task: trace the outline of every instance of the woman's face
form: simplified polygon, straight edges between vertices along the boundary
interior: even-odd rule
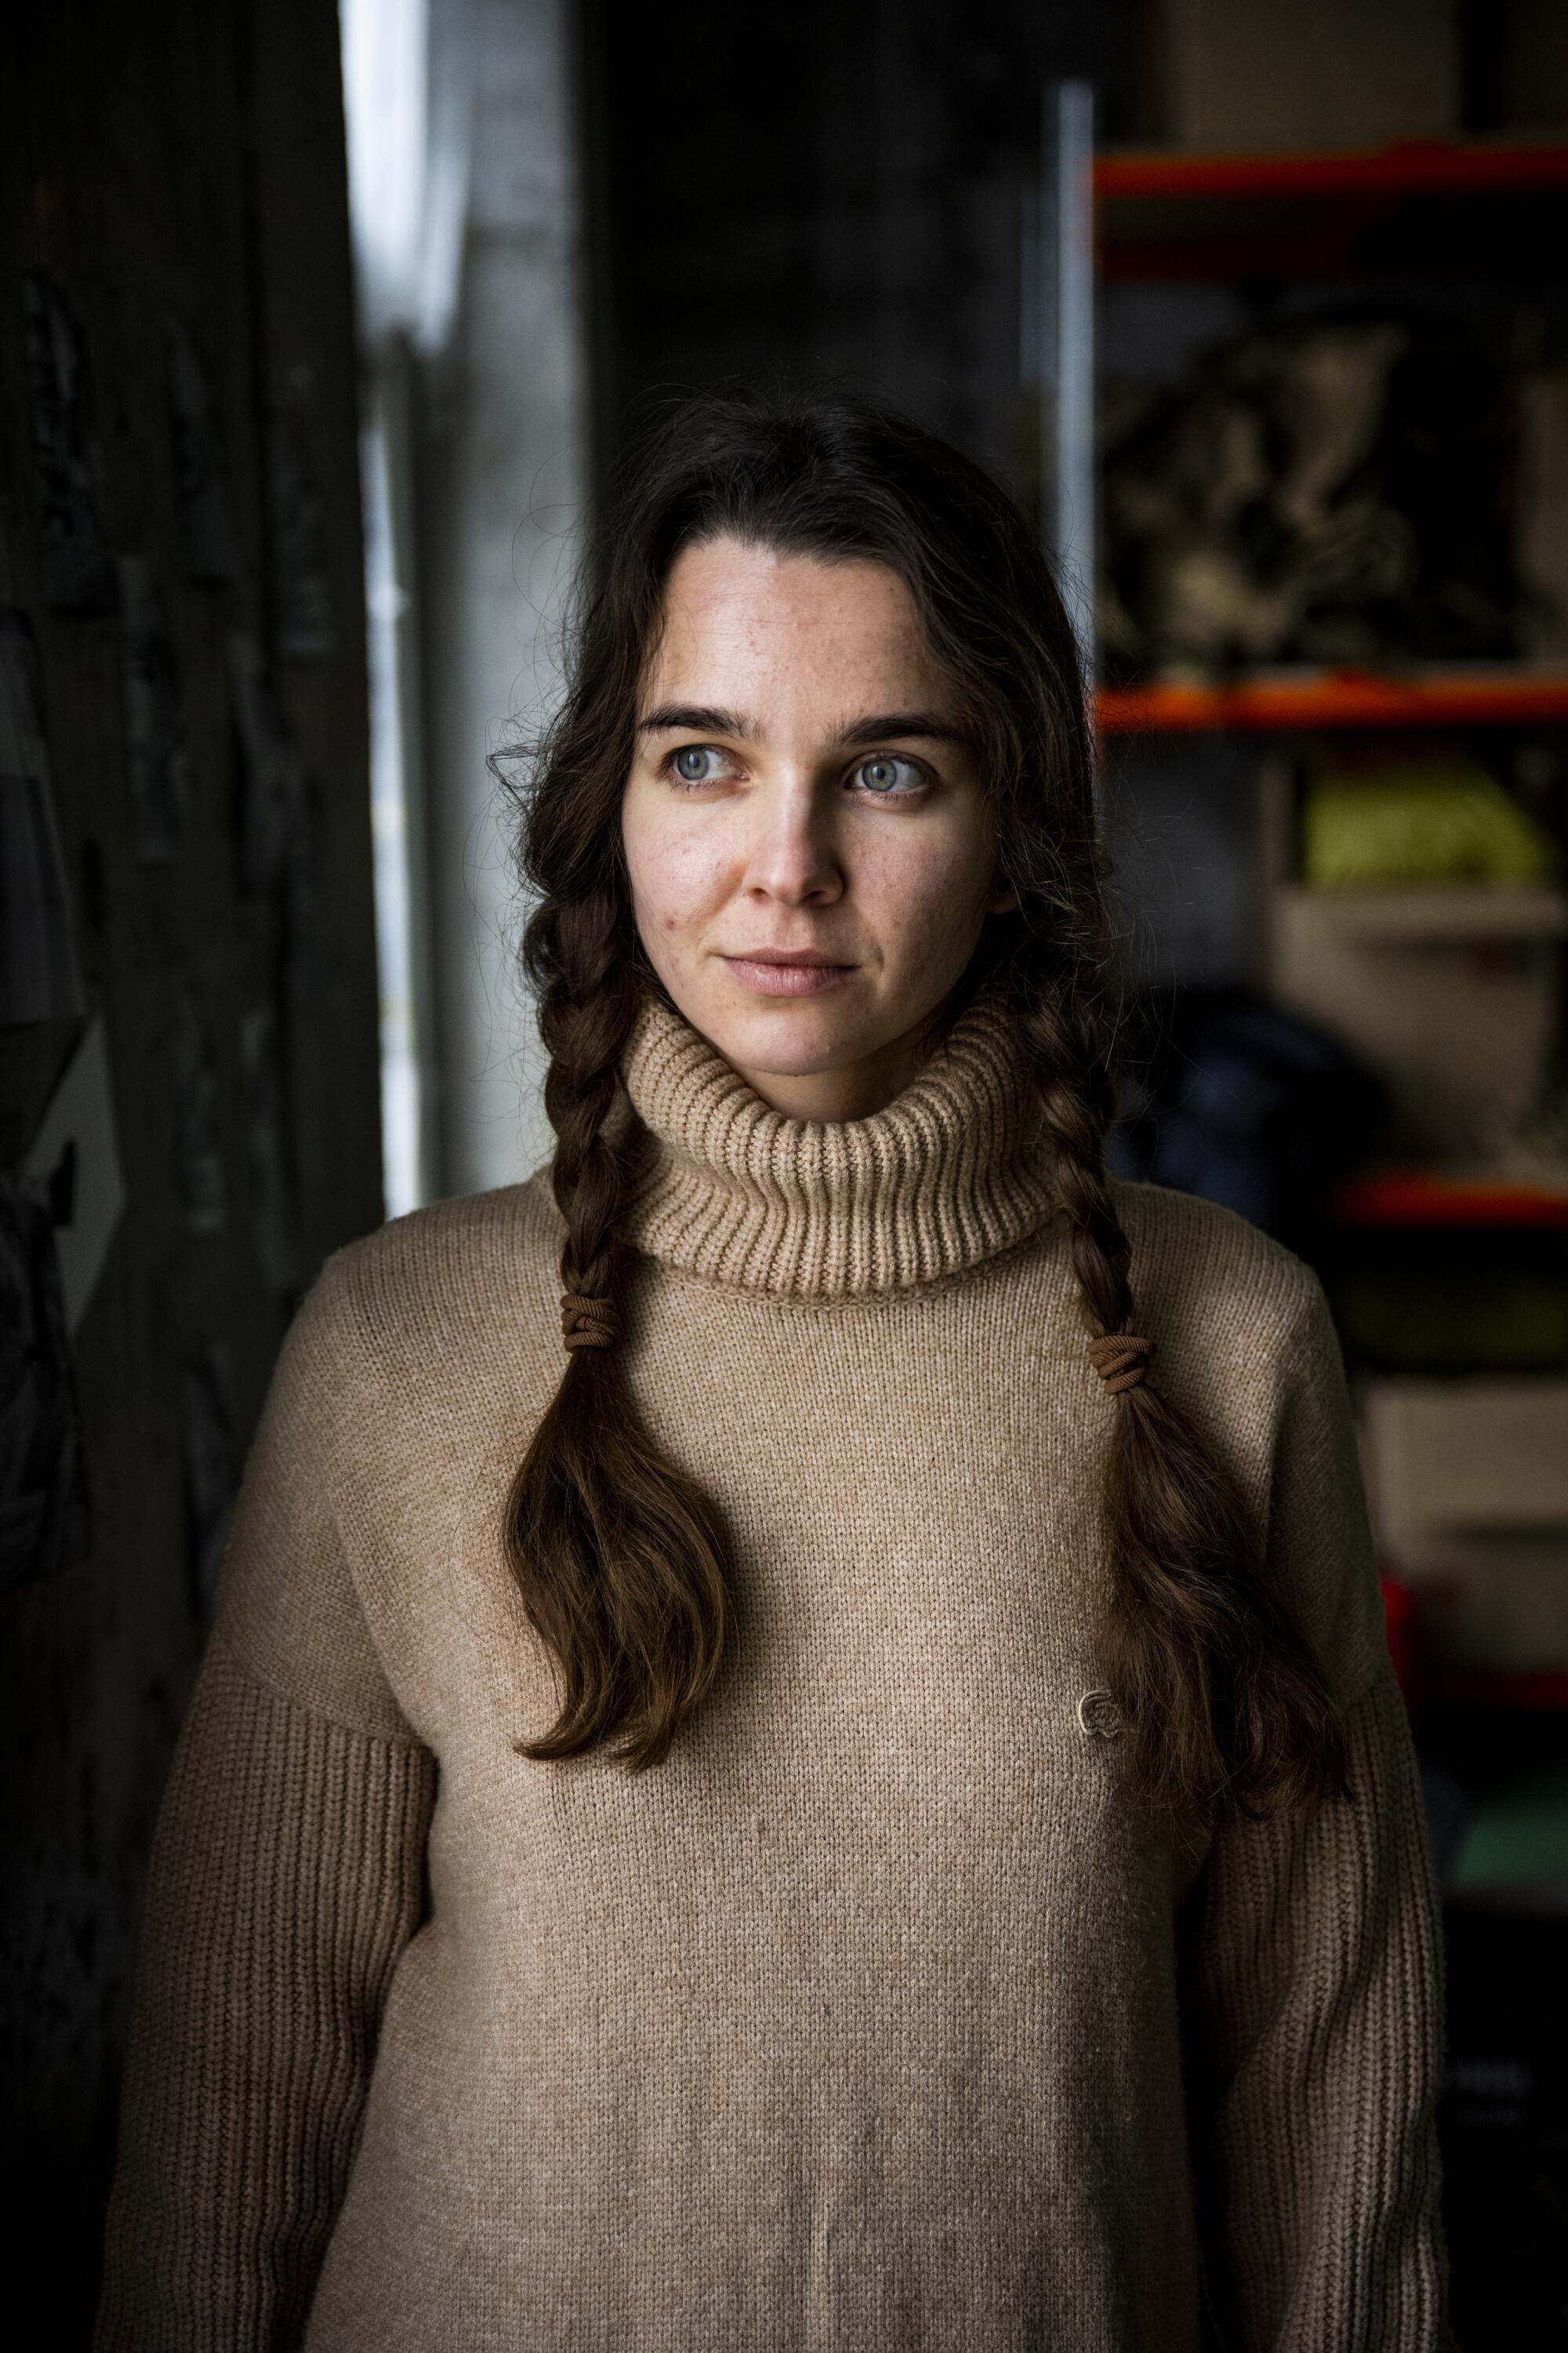
[[[952,693],[925,643],[909,592],[892,570],[868,560],[830,564],[721,539],[682,553],[668,580],[663,633],[641,695],[637,747],[623,800],[623,836],[639,935],[654,967],[679,1010],[771,1105],[796,1118],[864,1117],[891,1100],[913,1073],[916,1047],[969,963],[987,915],[1016,902],[997,882],[995,830]]]

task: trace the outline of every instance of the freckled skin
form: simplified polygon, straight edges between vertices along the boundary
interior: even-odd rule
[[[767,1102],[791,1116],[826,1120],[862,1118],[885,1106],[913,1075],[918,1044],[964,970],[988,917],[1016,903],[997,879],[994,828],[951,689],[926,645],[908,590],[886,565],[779,554],[724,538],[683,553],[668,580],[663,631],[640,696],[639,716],[681,707],[721,713],[744,727],[671,724],[641,734],[622,804],[623,836],[639,938],[677,1007]],[[752,959],[772,950],[809,951],[843,967],[806,995],[773,994]],[[921,715],[953,734],[896,731],[847,742],[856,723],[897,714]],[[673,766],[683,753],[705,773],[689,783]]]

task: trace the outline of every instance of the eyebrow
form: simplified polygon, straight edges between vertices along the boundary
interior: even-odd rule
[[[753,741],[756,732],[743,715],[716,707],[667,703],[655,709],[637,723],[639,733],[687,731],[729,736],[742,741]]]
[[[890,739],[958,743],[963,739],[957,727],[935,714],[914,710],[864,716],[854,720],[840,730],[835,741],[845,746],[855,746]]]
[[[955,743],[963,740],[957,728],[935,714],[916,710],[860,716],[840,728],[833,741],[846,748],[890,740],[918,740]],[[689,731],[727,736],[744,743],[756,740],[759,731],[743,714],[712,706],[668,704],[657,707],[638,722],[638,733]]]

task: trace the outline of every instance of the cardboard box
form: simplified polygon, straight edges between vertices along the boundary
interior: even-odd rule
[[[1458,0],[1168,0],[1170,136],[1181,145],[1232,152],[1360,147],[1458,133],[1463,114]]]

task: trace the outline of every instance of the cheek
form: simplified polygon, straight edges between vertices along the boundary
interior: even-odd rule
[[[884,938],[919,943],[963,937],[977,927],[990,887],[991,861],[981,857],[970,838],[958,841],[910,827],[907,836],[895,836],[869,845],[859,877],[862,897]]]
[[[628,795],[623,816],[623,839],[635,909],[641,927],[675,932],[707,913],[726,893],[729,861],[723,845],[711,828],[687,828],[663,809],[654,818],[643,810],[635,793]]]

